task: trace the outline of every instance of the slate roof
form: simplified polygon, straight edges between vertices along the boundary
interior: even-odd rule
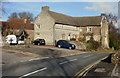
[[[97,16],[85,17],[73,17],[59,13],[54,12],[52,11],[48,11],[49,14],[55,19],[55,23],[65,24],[69,25],[80,26],[100,26],[101,18],[101,16]]]

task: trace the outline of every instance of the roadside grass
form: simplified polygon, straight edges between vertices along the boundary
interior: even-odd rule
[[[82,51],[93,53],[115,53],[120,52],[120,50],[107,49],[98,48],[97,50],[84,50]]]
[[[94,50],[88,51],[86,52],[95,53],[111,53],[111,55],[108,60],[112,63],[117,64],[119,63],[120,65],[120,50],[107,49],[97,49],[99,50]]]
[[[89,52],[100,53],[114,53],[119,52],[117,50],[107,49],[109,50],[102,49],[98,49],[100,50],[92,50]]]

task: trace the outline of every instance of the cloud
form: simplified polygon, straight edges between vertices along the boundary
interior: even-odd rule
[[[96,2],[94,3],[90,6],[86,6],[85,9],[88,10],[92,10],[97,11],[103,13],[111,13],[117,15],[118,13],[118,3],[116,2]]]

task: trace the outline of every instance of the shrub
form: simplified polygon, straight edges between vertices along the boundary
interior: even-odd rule
[[[110,40],[109,45],[112,49],[113,46],[115,50],[119,50],[120,48],[120,41],[116,39],[112,38],[108,39]]]
[[[86,41],[86,37],[85,36],[83,37],[79,37],[78,40],[79,41],[83,42]]]
[[[70,41],[76,41],[76,38],[70,38]]]
[[[89,50],[96,50],[100,47],[100,43],[96,41],[92,40],[88,40],[90,41],[87,41],[87,44],[86,49]]]

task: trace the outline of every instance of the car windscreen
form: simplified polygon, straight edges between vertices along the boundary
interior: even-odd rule
[[[44,39],[40,39],[40,41],[46,41]]]
[[[46,41],[43,39],[37,39],[34,41]]]
[[[73,44],[69,41],[66,41],[66,43]]]

